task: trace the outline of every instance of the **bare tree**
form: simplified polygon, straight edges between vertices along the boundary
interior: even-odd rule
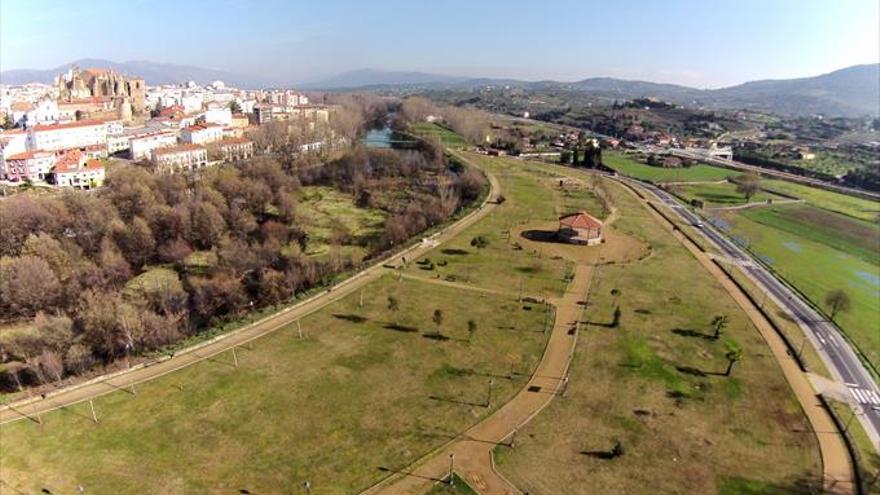
[[[830,317],[833,322],[836,316],[841,312],[845,312],[849,310],[851,306],[851,300],[847,292],[841,289],[835,289],[828,292],[824,301],[831,311]]]
[[[736,189],[739,193],[744,195],[747,201],[748,201],[761,189],[760,178],[759,174],[753,172],[749,172],[738,177],[736,181],[737,185]]]

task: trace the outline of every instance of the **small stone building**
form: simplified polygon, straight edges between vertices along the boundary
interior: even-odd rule
[[[601,243],[603,239],[602,234],[603,222],[583,211],[577,213],[566,215],[559,218],[559,228],[557,232],[557,236],[560,241],[574,244],[587,245],[593,245]]]

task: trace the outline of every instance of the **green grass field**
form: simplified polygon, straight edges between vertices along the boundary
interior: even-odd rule
[[[822,472],[815,438],[798,432],[810,429],[764,341],[730,297],[674,238],[664,231],[634,199],[615,186],[615,200],[623,215],[615,227],[649,241],[654,255],[636,264],[600,266],[594,278],[585,318],[592,323],[581,334],[572,367],[571,381],[566,397],[557,400],[518,433],[516,449],[496,448],[498,469],[524,492],[564,494],[619,493],[792,493],[803,483],[814,483]],[[731,347],[741,347],[744,356],[729,378],[711,374],[725,370],[724,353]],[[720,340],[707,339],[711,317],[720,313],[730,316],[730,324]],[[626,453],[614,461],[600,458],[620,439]],[[616,299],[623,312],[619,329],[603,327],[611,318]]]
[[[618,173],[638,179],[650,181],[655,183],[672,182],[715,181],[723,180],[730,176],[741,175],[735,171],[703,164],[699,164],[684,168],[668,168],[656,167],[640,163],[628,156],[619,153],[609,152],[603,154],[603,163],[609,167],[615,169]]]
[[[443,145],[455,148],[460,148],[465,147],[466,143],[462,136],[447,128],[435,123],[427,122],[418,122],[410,125],[411,131],[417,135],[424,136],[437,136]]]
[[[314,494],[354,493],[382,477],[381,467],[400,469],[490,412],[483,404],[488,376],[498,376],[493,392],[503,401],[521,387],[525,377],[505,378],[512,371],[527,373],[539,361],[545,337],[542,311],[525,311],[511,298],[478,293],[462,298],[462,290],[388,276],[366,288],[364,308],[360,308],[357,293],[301,321],[307,339],[299,341],[295,324],[237,350],[240,367],[235,369],[228,353],[139,386],[136,397],[120,391],[94,401],[101,423],[92,424],[87,403],[44,415],[43,430],[29,420],[2,426],[2,479],[30,493],[46,487],[54,493],[69,493],[79,483],[90,493],[131,493],[236,492],[241,489],[257,492],[296,490],[306,478],[314,484]],[[448,341],[425,338],[437,330],[430,319],[434,309],[441,309],[445,316],[441,331]],[[468,318],[479,322],[472,344],[466,343]],[[387,295],[398,297],[401,309],[394,315],[387,308]],[[398,320],[401,329],[389,328]]]
[[[736,184],[726,182],[715,184],[700,184],[684,185],[680,184],[669,187],[672,192],[688,201],[695,199],[703,201],[706,207],[721,206],[734,206],[749,203],[765,203],[768,201],[774,201],[786,198],[764,191],[760,191],[747,200],[745,196],[736,190]]]
[[[764,259],[780,274],[814,302],[823,307],[826,294],[833,289],[844,289],[852,299],[852,309],[838,315],[837,322],[875,366],[880,366],[880,334],[877,330],[877,322],[880,317],[880,266],[876,249],[880,231],[877,226],[807,206],[795,205],[779,205],[771,208],[723,214],[723,218],[730,223],[732,234],[746,240],[752,250]]]
[[[230,352],[138,386],[136,396],[119,390],[94,401],[101,423],[92,423],[87,403],[43,415],[43,428],[27,420],[1,426],[0,478],[24,492],[70,493],[80,483],[88,493],[296,492],[309,479],[315,495],[355,493],[387,475],[387,470],[399,470],[491,412],[483,406],[489,377],[495,377],[494,408],[513,395],[540,358],[547,334],[542,332],[546,316],[536,304],[515,302],[521,280],[525,296],[561,293],[569,267],[565,261],[520,248],[504,232],[519,225],[555,219],[561,211],[579,205],[591,212],[604,211],[589,191],[558,189],[560,168],[471,155],[498,178],[507,201],[485,218],[430,254],[433,271],[411,261],[400,277],[390,274],[364,288],[364,307],[357,292],[301,320],[306,339],[299,340],[295,324],[238,349],[239,368],[234,368]],[[724,294],[669,235],[664,235],[652,217],[616,186],[609,186],[623,215],[614,228],[651,243],[656,253],[639,263],[599,267],[586,319],[604,324],[612,316],[612,288],[621,289],[622,323],[616,330],[590,324],[579,342],[569,397],[555,402],[518,436],[516,451],[502,454],[501,470],[524,489],[552,493],[609,488],[606,492],[705,492],[721,485],[724,477],[737,477],[770,486],[818,471],[818,454],[805,423],[764,343]],[[613,437],[623,438],[629,454],[610,465],[576,452],[606,448]],[[717,312],[729,313],[732,322],[722,339],[713,342],[698,336]],[[742,347],[745,356],[730,378],[694,373],[723,371],[725,348]],[[439,341],[431,315],[436,308],[444,312]],[[466,342],[470,318],[479,324],[472,343]],[[483,249],[469,245],[476,235],[489,240]],[[398,312],[388,310],[388,295],[400,301]]]
[[[870,200],[785,181],[767,179],[762,181],[762,187],[770,191],[774,191],[800,198],[817,207],[840,213],[864,220],[876,223],[880,214],[880,202]]]

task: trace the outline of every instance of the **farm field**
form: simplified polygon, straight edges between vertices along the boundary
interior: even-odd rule
[[[603,163],[609,167],[615,169],[618,173],[638,179],[650,181],[655,183],[672,182],[717,181],[723,180],[730,176],[741,175],[736,171],[703,164],[699,164],[684,168],[665,168],[652,166],[640,163],[629,157],[620,153],[610,152],[603,154]]]
[[[669,187],[670,191],[689,202],[694,199],[702,201],[706,207],[723,206],[732,206],[743,205],[749,203],[764,203],[786,199],[784,197],[762,190],[753,195],[751,199],[747,200],[744,195],[738,192],[736,184],[729,182],[720,183],[692,184],[693,185],[677,184]]]
[[[729,296],[674,238],[664,231],[632,197],[616,186],[609,188],[622,215],[614,227],[650,242],[653,254],[639,263],[598,266],[585,312],[588,324],[579,339],[567,392],[518,432],[516,448],[496,447],[496,459],[500,472],[522,490],[531,493],[793,493],[820,483],[821,469],[815,437],[796,432],[810,429],[761,336]],[[709,323],[715,314],[727,314],[731,322],[719,340],[710,339]],[[744,355],[729,377],[720,375],[726,368],[725,352],[735,347]],[[619,304],[622,311],[619,327],[609,329],[614,307]],[[606,458],[617,440],[625,452],[617,459]]]
[[[825,309],[824,300],[829,290],[838,289],[846,290],[852,301],[852,309],[837,315],[837,322],[875,366],[880,366],[880,332],[876,332],[880,309],[880,266],[876,249],[880,230],[877,226],[803,205],[779,205],[771,208],[722,214],[721,218],[729,225],[730,233],[748,243],[750,249],[771,265],[774,269],[815,303]]]
[[[871,222],[876,222],[880,213],[880,202],[875,201],[808,186],[781,180],[766,179],[761,182],[763,188],[769,191],[773,191],[793,196],[803,199],[808,203],[814,206]]]

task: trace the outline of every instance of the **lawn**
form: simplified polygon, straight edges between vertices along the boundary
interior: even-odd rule
[[[455,474],[454,477],[454,485],[450,486],[446,481],[437,484],[429,491],[427,495],[478,495],[459,475]]]
[[[799,184],[785,181],[767,179],[762,181],[762,187],[767,190],[781,193],[806,200],[810,204],[828,210],[840,213],[860,219],[876,223],[880,214],[880,202]]]
[[[603,155],[603,164],[615,170],[620,174],[656,183],[671,182],[716,181],[724,180],[730,176],[742,175],[737,171],[701,164],[680,168],[666,168],[652,166],[640,163],[628,156],[618,153],[608,152]]]
[[[0,458],[3,480],[30,493],[46,487],[53,493],[71,493],[79,483],[90,493],[286,492],[299,489],[305,480],[310,480],[315,494],[355,493],[385,475],[379,468],[400,469],[491,412],[483,406],[488,376],[497,376],[493,393],[507,400],[523,383],[525,376],[506,377],[512,372],[528,373],[536,364],[544,348],[543,312],[525,310],[511,298],[479,293],[464,298],[460,289],[387,276],[365,288],[363,308],[356,293],[302,320],[305,339],[299,340],[295,324],[237,350],[239,368],[233,367],[230,352],[137,387],[137,396],[121,391],[94,400],[100,423],[92,423],[88,403],[43,415],[43,428],[27,420],[0,427],[4,445]],[[442,340],[438,339],[431,317],[435,308],[443,310]],[[467,343],[467,320],[479,322],[472,343]],[[397,297],[401,308],[395,314],[388,310],[387,296]]]
[[[807,423],[763,339],[724,290],[672,236],[665,232],[636,200],[617,186],[610,188],[622,215],[614,227],[651,242],[653,255],[637,263],[600,266],[593,281],[586,311],[587,326],[578,342],[566,396],[555,401],[518,433],[515,450],[499,445],[496,458],[500,472],[521,489],[530,493],[576,494],[603,493],[790,493],[802,483],[815,483],[822,473],[817,445]],[[708,337],[709,323],[716,314],[727,314],[730,323],[718,341]],[[744,355],[729,377],[715,374],[726,370],[725,351],[739,347]],[[603,458],[618,439],[626,453],[613,460]],[[619,328],[606,327],[618,303],[623,311]],[[745,492],[744,486],[754,487],[757,491]]]
[[[880,267],[876,250],[878,230],[876,226],[809,207],[799,206],[776,206],[768,209],[724,213],[722,217],[728,225],[731,234],[749,245],[750,249],[763,259],[774,269],[815,303],[824,307],[825,294],[834,289],[842,289],[848,293],[852,301],[852,309],[837,315],[837,322],[875,366],[880,366],[880,334],[877,330],[877,322],[880,318]],[[839,218],[826,220],[826,215]]]
[[[736,184],[729,182],[724,183],[684,184],[678,184],[670,187],[670,191],[689,202],[694,199],[702,201],[706,207],[729,206],[733,206],[742,205],[748,203],[766,203],[769,201],[776,201],[784,198],[775,194],[764,191],[760,191],[753,195],[749,201],[744,195],[738,192]]]
[[[437,136],[443,145],[456,148],[460,148],[465,147],[466,143],[462,136],[447,128],[432,122],[418,122],[410,125],[410,130],[415,134],[421,136]]]

